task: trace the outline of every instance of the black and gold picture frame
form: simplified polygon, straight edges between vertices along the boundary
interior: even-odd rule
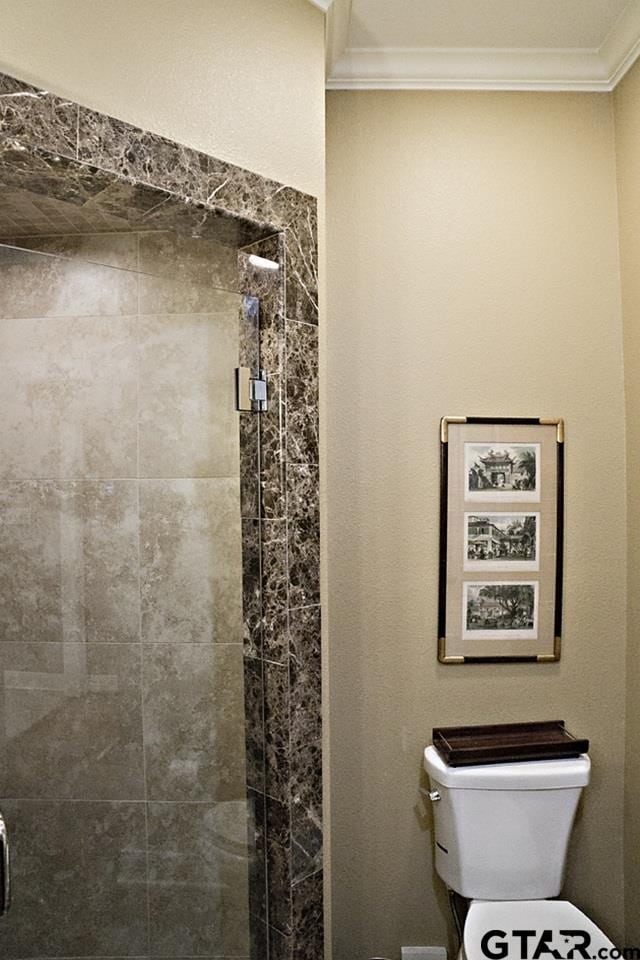
[[[564,498],[564,423],[562,419],[532,418],[444,417],[441,421],[441,497],[438,638],[438,659],[445,664],[509,661],[526,662],[553,662],[560,659],[562,620]]]

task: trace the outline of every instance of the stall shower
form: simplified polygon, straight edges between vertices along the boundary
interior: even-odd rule
[[[317,304],[315,298],[315,202],[303,195],[7,78],[0,78],[0,640],[0,807],[11,843],[12,906],[0,921],[0,954],[7,960],[58,958],[249,958],[319,958],[322,944],[322,851],[320,771],[320,668],[317,487]],[[268,406],[238,411],[236,369],[267,370]]]

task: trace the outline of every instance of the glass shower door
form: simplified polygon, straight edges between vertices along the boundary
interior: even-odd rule
[[[245,957],[249,954],[247,809],[245,781],[238,416],[234,404],[234,369],[238,364],[240,296],[234,290],[235,251],[162,233],[118,233],[37,239],[37,250],[0,246],[0,719],[0,807],[8,825],[13,851],[13,906],[0,925],[0,955],[4,958]]]

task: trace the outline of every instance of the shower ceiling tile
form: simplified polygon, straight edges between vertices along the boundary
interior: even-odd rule
[[[0,320],[0,405],[3,411],[4,428],[0,435],[0,477],[6,479],[72,477],[130,477],[135,475],[137,428],[136,420],[137,374],[135,359],[135,325],[132,319],[121,317],[84,317],[69,316],[62,318]],[[38,272],[37,286],[43,285],[42,275]],[[106,268],[90,267],[89,274]]]
[[[4,679],[2,697],[4,722],[1,728],[0,796],[87,800],[143,800],[146,793],[142,773],[142,722],[140,676],[140,646],[132,644],[36,643],[0,643],[0,671]]]
[[[245,796],[245,766],[242,652],[240,645],[182,644],[144,644],[143,667],[147,793],[149,799],[179,801],[239,800]]]
[[[84,203],[80,205],[6,186],[0,189],[0,230],[7,235],[26,236],[46,234],[81,234],[128,230],[130,226],[126,220],[103,213],[96,204]]]
[[[255,239],[256,234],[269,232],[269,228],[260,228],[234,215],[193,203],[186,204],[171,193],[137,182],[115,182],[110,174],[72,163],[62,158],[53,158],[41,151],[26,152],[17,148],[13,141],[0,141],[0,235],[79,232],[83,233],[140,230],[161,232],[176,231],[187,239],[203,239],[233,248]]]
[[[3,192],[8,189],[24,191],[34,196],[33,202],[40,204],[46,200],[68,203],[77,212],[89,201],[96,196],[118,188],[109,174],[76,163],[36,147],[29,151],[14,140],[0,139],[0,186]],[[117,211],[126,223],[128,219],[126,205],[121,205]],[[52,208],[50,203],[45,208]]]
[[[25,481],[21,482],[0,482],[0,639],[6,641],[124,642],[139,640],[138,538],[137,493],[134,481],[79,481],[75,482]]]
[[[268,226],[260,226],[217,208],[213,209],[198,203],[186,202],[167,193],[162,203],[158,203],[154,208],[137,221],[141,228],[154,229],[172,229],[189,236],[213,240],[224,245],[241,246],[254,240],[259,236],[272,232],[272,228]]]
[[[242,643],[241,534],[239,511],[239,480],[229,479],[142,480],[140,484],[142,639],[149,642],[157,641]]]

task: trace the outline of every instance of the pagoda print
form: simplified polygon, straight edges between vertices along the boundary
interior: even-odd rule
[[[519,443],[494,445],[474,443],[467,443],[465,460],[466,480],[466,490],[469,499],[489,499],[522,500],[539,499],[539,445]]]

